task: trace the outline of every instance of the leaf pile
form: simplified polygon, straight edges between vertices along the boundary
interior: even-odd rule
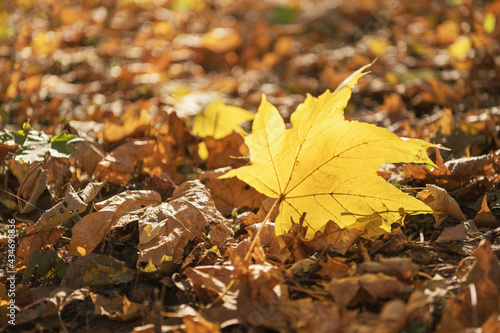
[[[270,331],[285,332],[458,332],[478,330],[489,333],[499,331],[500,265],[497,258],[500,229],[500,102],[499,39],[500,1],[377,0],[321,1],[188,1],[184,0],[52,1],[11,0],[0,6],[0,237],[0,329],[9,332],[53,331],[196,332]],[[16,327],[6,324],[9,277],[15,276]],[[15,259],[9,259],[9,223],[15,227]],[[363,76],[369,62],[371,74]]]

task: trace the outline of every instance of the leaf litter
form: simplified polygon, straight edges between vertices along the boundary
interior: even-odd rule
[[[248,2],[120,1],[115,4],[13,1],[0,10],[0,91],[2,132],[0,206],[2,218],[2,283],[16,269],[16,331],[134,331],[214,332],[218,331],[385,332],[498,330],[498,226],[499,206],[498,71],[492,70],[498,62],[498,0],[487,3],[466,1],[448,2],[425,0],[414,6],[406,2],[353,0],[334,2]],[[371,190],[374,200],[390,190],[390,197],[406,197],[414,204],[398,204],[396,208],[382,208],[378,199],[364,212],[360,199],[347,205],[343,215],[324,202],[325,212],[316,214],[299,194],[292,206],[308,205],[290,213],[274,206],[293,198],[286,190],[263,194],[236,178],[220,179],[221,174],[249,170],[263,151],[249,144],[264,129],[274,135],[278,127],[285,137],[303,137],[305,128],[322,129],[299,144],[309,146],[295,163],[279,152],[275,172],[300,187],[301,180],[294,180],[296,165],[307,170],[323,152],[348,141],[332,138],[346,126],[353,126],[353,141],[366,139],[367,131],[389,128],[400,146],[423,141],[417,159],[383,158],[370,149],[349,158],[365,161],[345,164],[341,171],[317,173],[317,185],[329,186],[332,174],[359,180],[369,165],[372,179],[349,184],[345,191],[364,199]],[[308,127],[316,103],[334,100],[339,111]],[[9,220],[15,219],[16,261],[7,261]],[[4,283],[0,287],[1,329],[12,330],[4,321],[9,300]],[[200,116],[216,112],[205,134],[197,133]],[[269,167],[255,173],[253,178],[272,189]],[[370,70],[355,86],[340,83],[357,81],[360,69],[377,57]],[[240,125],[253,118],[256,110],[253,133],[240,135]],[[364,226],[376,217],[380,223],[375,229],[353,228],[359,220]],[[296,141],[276,140],[293,153]],[[259,120],[259,104],[273,123]],[[230,115],[228,109],[247,110],[241,118]],[[450,150],[427,149],[435,144]],[[414,149],[402,149],[411,156]]]

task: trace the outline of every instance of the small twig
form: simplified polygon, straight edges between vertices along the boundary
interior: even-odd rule
[[[247,261],[251,256],[253,252],[253,250],[257,243],[257,239],[258,239],[265,225],[270,219],[272,213],[277,205],[281,200],[277,199],[274,203],[273,205],[266,216],[263,223],[262,224],[255,235],[245,256],[244,261]]]

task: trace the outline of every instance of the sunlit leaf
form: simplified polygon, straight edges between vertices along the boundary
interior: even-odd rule
[[[291,116],[292,128],[287,129],[277,109],[264,98],[253,123],[253,133],[244,139],[250,150],[251,165],[232,170],[223,177],[236,176],[268,196],[280,200],[279,214],[276,220],[276,232],[279,236],[291,228],[292,221],[298,222],[303,212],[307,213],[303,225],[308,227],[307,238],[311,237],[331,219],[341,227],[369,228],[373,232],[389,230],[392,223],[399,222],[408,214],[431,213],[431,209],[422,202],[400,191],[377,175],[377,169],[384,163],[414,162],[432,164],[425,151],[434,145],[418,140],[404,140],[385,129],[370,124],[344,120],[343,111],[351,95],[351,88],[363,74],[365,67],[353,74],[334,94],[328,91],[316,98],[309,95]]]
[[[220,101],[216,101],[207,106],[204,111],[195,118],[195,122],[193,128],[193,133],[200,137],[213,136],[216,140],[221,139],[229,135],[234,131],[240,128],[240,124],[247,121],[253,120],[255,115],[248,111],[238,107],[226,105]]]

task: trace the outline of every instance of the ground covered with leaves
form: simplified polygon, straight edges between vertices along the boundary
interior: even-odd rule
[[[500,190],[500,26],[500,1],[376,0],[322,1],[184,0],[54,1],[12,0],[0,7],[0,181],[1,243],[0,328],[13,332],[396,332],[498,332],[500,328]]]

